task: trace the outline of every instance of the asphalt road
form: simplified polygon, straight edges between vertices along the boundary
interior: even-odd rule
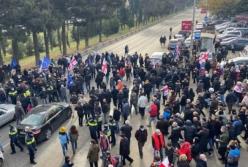
[[[190,9],[179,13],[172,16],[168,16],[165,20],[160,23],[122,40],[104,48],[100,51],[107,51],[117,53],[122,56],[124,52],[124,46],[128,45],[131,53],[137,52],[143,55],[146,53],[150,54],[156,51],[166,51],[166,48],[161,48],[159,41],[160,36],[165,34],[168,40],[169,28],[173,26],[173,34],[179,31],[180,27],[181,20],[191,20],[192,16],[192,10]],[[54,133],[50,140],[43,143],[38,146],[38,150],[36,156],[36,161],[39,162],[35,165],[29,165],[29,158],[26,149],[25,153],[21,153],[17,148],[17,154],[13,155],[10,155],[10,150],[8,136],[8,126],[0,128],[0,139],[4,146],[5,152],[5,167],[28,167],[32,166],[39,167],[60,167],[63,162],[63,156],[61,148],[59,143],[58,136],[58,132]],[[75,156],[72,157],[76,167],[87,167],[89,166],[88,162],[86,158],[89,146],[90,140],[88,127],[83,127],[79,128],[79,133],[78,150]],[[134,136],[132,136],[131,144],[131,156],[134,160],[133,167],[149,167],[152,161],[153,153],[151,143],[151,139],[149,136],[148,141],[144,148],[144,158],[142,161],[139,157],[138,152],[138,147]],[[141,124],[147,125],[147,120],[141,120],[139,116],[131,115],[130,121],[133,127],[133,135],[140,125]],[[215,152],[212,156],[208,157],[208,166],[213,167],[219,167],[223,166],[218,160]],[[241,160],[240,167],[246,167],[245,161],[248,159],[247,151],[242,150],[241,155]],[[70,120],[69,120],[64,124],[69,128],[73,124],[77,125],[77,121],[76,116]],[[118,146],[112,149],[113,154],[118,154]],[[153,127],[148,129],[149,135],[154,131],[154,125]],[[198,10],[197,12],[197,19],[200,20],[203,16],[200,15]],[[117,137],[117,146],[119,142],[119,137]],[[69,150],[69,155],[72,155],[71,150]],[[195,166],[193,162],[191,167]]]

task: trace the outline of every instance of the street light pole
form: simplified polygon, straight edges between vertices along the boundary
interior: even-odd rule
[[[194,0],[193,11],[193,16],[192,23],[192,27],[191,40],[191,52],[193,49],[193,39],[195,24],[195,12],[196,4],[196,0]]]

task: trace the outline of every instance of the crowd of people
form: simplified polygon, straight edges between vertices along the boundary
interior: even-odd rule
[[[187,56],[181,53],[179,63],[173,54],[166,55],[162,59],[161,64],[153,64],[148,55],[143,56],[136,53],[128,55],[129,48],[125,46],[125,58],[115,54],[106,52],[101,54],[97,53],[91,54],[85,59],[78,53],[71,58],[61,57],[56,63],[52,63],[47,70],[41,70],[37,68],[23,70],[18,66],[11,70],[0,69],[1,82],[0,89],[0,103],[10,102],[16,105],[16,123],[18,124],[31,109],[39,104],[62,101],[72,103],[78,115],[79,126],[88,126],[91,143],[87,158],[91,167],[97,167],[100,153],[104,166],[111,165],[115,167],[119,165],[125,165],[127,159],[131,165],[136,160],[130,157],[130,143],[132,139],[132,125],[129,118],[130,115],[140,115],[140,120],[148,118],[148,125],[141,124],[134,135],[138,146],[140,158],[144,158],[143,148],[148,140],[152,139],[152,146],[154,150],[154,160],[151,164],[152,167],[161,167],[164,158],[168,158],[170,166],[187,167],[193,159],[198,167],[207,167],[207,155],[211,155],[214,149],[218,150],[220,160],[228,167],[238,167],[240,155],[240,147],[238,139],[240,135],[246,140],[248,136],[248,92],[247,94],[248,84],[247,80],[248,70],[247,66],[236,66],[233,62],[222,67],[207,60],[202,62],[197,58],[193,58],[190,62]],[[73,165],[66,153],[68,141],[72,142],[73,153],[76,154],[78,131],[76,127],[72,126],[68,135],[64,127],[60,128],[59,137],[65,159],[65,166]],[[119,155],[115,156],[111,154],[111,148],[116,146],[116,136],[120,136]],[[77,64],[68,72],[68,68],[72,59],[76,60]],[[157,129],[148,137],[147,129],[153,126]],[[15,140],[11,141],[19,147]],[[89,98],[85,97],[89,94]]]

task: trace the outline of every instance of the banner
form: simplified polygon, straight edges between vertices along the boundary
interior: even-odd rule
[[[46,55],[41,62],[40,65],[40,71],[48,69],[48,68],[51,63],[51,61]]]
[[[192,21],[182,21],[181,25],[181,29],[182,31],[186,31],[191,32],[192,30]]]

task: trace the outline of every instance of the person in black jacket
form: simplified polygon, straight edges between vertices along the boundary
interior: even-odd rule
[[[200,154],[199,158],[197,159],[196,160],[196,167],[207,167],[207,159],[205,155],[204,154]]]
[[[172,128],[171,135],[170,134],[169,138],[171,141],[173,147],[175,148],[177,147],[178,149],[179,145],[179,139],[182,139],[181,130],[182,129],[178,126],[177,122],[173,122],[172,124]]]
[[[195,160],[199,158],[200,150],[200,146],[199,139],[200,138],[196,137],[193,139],[193,143],[191,149],[192,158]]]
[[[161,115],[156,125],[156,129],[159,129],[162,133],[164,135],[168,135],[169,133],[168,134],[169,122],[168,121],[163,119],[163,115],[162,117]]]
[[[237,99],[237,98],[234,92],[229,92],[227,95],[225,101],[226,99],[226,103],[228,108],[229,114],[231,113],[233,105],[236,103]]]
[[[76,107],[75,108],[76,112],[77,111],[78,116],[79,126],[83,126],[83,120],[84,114],[84,110],[82,105],[81,102],[78,102]]]
[[[196,129],[195,127],[190,120],[186,120],[185,125],[183,128],[185,141],[187,141],[191,143],[193,142],[193,138],[195,137],[196,133]]]
[[[120,121],[121,113],[115,106],[113,114],[113,118],[116,123],[117,129],[116,128],[116,133],[119,133],[119,123]]]
[[[135,136],[136,139],[138,143],[139,154],[141,159],[143,159],[143,149],[145,142],[146,144],[147,138],[147,129],[145,129],[145,128],[142,124],[139,129],[136,131]]]
[[[125,136],[130,142],[131,135],[132,127],[129,122],[130,121],[126,120],[125,123],[121,128],[121,133],[125,135]]]
[[[134,160],[129,156],[130,152],[130,143],[127,137],[126,138],[124,134],[122,134],[120,135],[121,139],[120,140],[119,153],[121,156],[122,161],[122,165],[126,166],[124,165],[126,164],[125,162],[126,158],[130,163],[130,165],[132,164]]]

